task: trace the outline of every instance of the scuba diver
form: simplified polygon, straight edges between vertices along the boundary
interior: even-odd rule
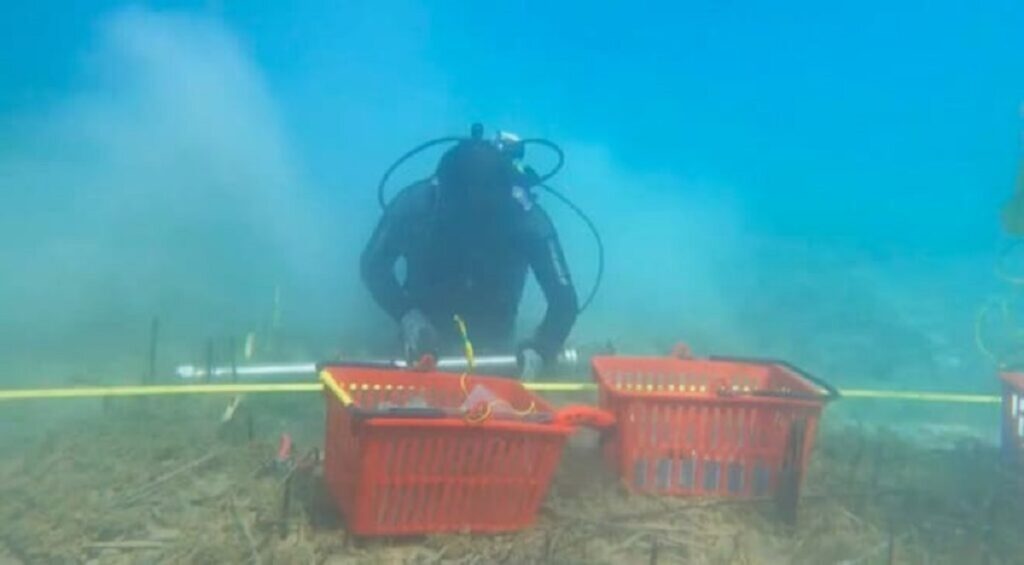
[[[464,320],[475,350],[487,354],[517,352],[519,375],[522,380],[534,380],[545,367],[555,361],[579,314],[577,296],[554,225],[530,190],[554,174],[543,177],[519,165],[524,143],[514,136],[501,133],[495,141],[483,140],[481,126],[475,124],[470,138],[443,138],[423,145],[396,162],[381,182],[381,205],[386,178],[403,161],[426,146],[440,141],[456,143],[441,158],[433,176],[404,188],[386,208],[361,257],[361,277],[376,302],[399,326],[407,361],[415,361],[425,355],[457,355],[462,349],[462,339],[453,320],[456,315]],[[514,335],[519,305],[529,270],[533,272],[548,304],[545,316],[530,338],[517,344]],[[405,276],[401,283],[394,268],[404,258]]]

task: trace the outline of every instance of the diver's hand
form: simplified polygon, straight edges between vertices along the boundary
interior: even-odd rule
[[[531,348],[526,348],[520,353],[519,357],[520,379],[525,382],[531,382],[538,379],[543,369],[544,363],[542,356],[535,350]]]
[[[416,362],[425,354],[436,354],[437,338],[437,332],[425,315],[419,309],[412,309],[403,316],[400,322],[405,356],[407,361]]]

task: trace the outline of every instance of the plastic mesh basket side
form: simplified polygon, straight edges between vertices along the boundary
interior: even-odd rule
[[[460,404],[466,395],[455,375],[338,368],[330,377],[351,396],[351,405],[345,406],[331,393],[326,394],[328,417],[325,447],[325,476],[331,495],[344,515],[348,529],[356,535],[412,535],[442,532],[497,532],[518,530],[532,523],[559,463],[570,428],[553,424],[497,418],[474,424],[460,417],[390,417],[385,413],[365,412],[383,404],[400,405],[409,401],[426,402],[430,408],[449,409]],[[497,395],[517,405],[534,405],[538,411],[549,411],[548,405],[514,381],[477,378],[471,382],[486,384]]]
[[[805,468],[816,437],[817,426],[824,401],[807,400],[813,388],[783,368],[754,364],[696,359],[607,357],[594,359],[594,376],[598,384],[601,407],[616,414],[619,428],[607,437],[603,447],[606,460],[619,474],[630,491],[674,495],[705,495],[739,497],[758,497],[775,493],[794,425],[799,422],[803,444],[796,447]],[[799,398],[786,398],[787,394],[806,395]]]

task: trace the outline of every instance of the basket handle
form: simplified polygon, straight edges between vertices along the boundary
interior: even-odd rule
[[[813,375],[808,372],[782,360],[767,358],[757,358],[726,356],[711,356],[708,360],[717,361],[741,362],[780,366],[794,373],[798,376],[812,383],[826,392],[825,401],[832,401],[841,398],[841,394],[839,390],[826,381]]]
[[[554,423],[561,425],[566,425],[576,427],[587,427],[595,429],[606,429],[615,425],[616,419],[613,413],[592,406],[584,405],[569,405],[559,409],[555,414]]]
[[[827,392],[826,401],[838,400],[841,396],[840,391],[828,382],[806,371],[786,362],[775,362],[779,365],[795,373],[802,378],[816,385]]]

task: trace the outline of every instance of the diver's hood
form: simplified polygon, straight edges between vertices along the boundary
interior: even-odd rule
[[[496,186],[500,184],[511,186],[511,167],[500,151],[491,143],[481,140],[468,139],[458,143],[442,156],[436,172],[439,182],[444,185]]]
[[[482,140],[468,139],[459,143],[445,153],[439,163],[436,174],[442,197],[450,202],[455,202],[482,209],[498,209],[510,203],[517,170],[494,144]]]

